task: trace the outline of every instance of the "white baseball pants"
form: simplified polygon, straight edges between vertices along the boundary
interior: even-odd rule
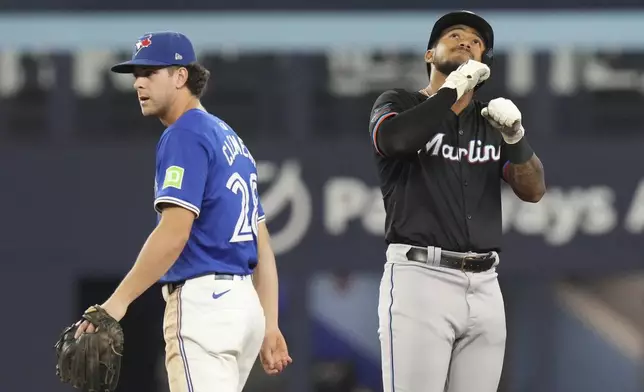
[[[189,280],[169,295],[166,286],[162,289],[166,305],[163,327],[166,346],[166,368],[171,392],[241,392],[256,360],[265,334],[265,320],[263,311],[250,276],[238,277],[232,280],[215,280],[213,274]]]

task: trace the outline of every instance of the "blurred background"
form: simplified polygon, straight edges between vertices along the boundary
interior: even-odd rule
[[[368,130],[371,105],[382,91],[394,87],[416,90],[427,84],[423,54],[433,22],[446,11],[469,8],[487,18],[496,30],[496,62],[479,98],[485,100],[501,96],[512,99],[522,111],[528,137],[545,166],[549,194],[537,205],[522,203],[506,188],[503,196],[505,240],[499,271],[506,302],[508,338],[501,392],[644,392],[644,172],[644,95],[644,3],[640,0],[423,1],[419,0],[233,1],[206,0],[158,1],[2,0],[0,19],[0,147],[0,250],[5,346],[0,368],[0,392],[72,391],[56,379],[53,346],[63,327],[73,322],[88,305],[104,301],[130,267],[156,221],[153,207],[154,151],[163,127],[156,119],[141,117],[130,77],[109,74],[109,65],[128,58],[137,37],[151,30],[179,30],[191,37],[212,77],[203,104],[234,127],[252,151],[259,164],[261,194],[278,258],[281,283],[281,323],[295,363],[282,375],[271,379],[256,368],[244,391],[325,392],[381,392],[376,306],[379,282],[384,263],[383,212]],[[123,322],[127,338],[120,392],[166,392],[161,325],[164,302],[156,286],[133,304]]]

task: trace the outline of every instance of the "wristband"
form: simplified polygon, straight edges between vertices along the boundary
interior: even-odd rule
[[[532,148],[524,135],[517,143],[511,144],[505,144],[504,148],[507,155],[506,155],[509,161],[514,164],[522,164],[526,162],[533,156],[534,152]]]

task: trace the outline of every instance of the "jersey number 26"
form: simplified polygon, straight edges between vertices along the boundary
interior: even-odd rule
[[[251,173],[247,183],[237,171],[231,175],[226,184],[226,187],[235,194],[241,196],[241,211],[232,236],[229,242],[239,242],[252,241],[258,232],[258,210],[259,198],[257,186],[257,177],[256,173]],[[251,211],[251,201],[252,203],[252,214]]]

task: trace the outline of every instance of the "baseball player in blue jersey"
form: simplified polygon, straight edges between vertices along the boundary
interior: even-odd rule
[[[131,60],[112,67],[112,72],[134,74],[134,85],[143,115],[157,117],[167,127],[157,144],[154,210],[158,213],[158,224],[145,243],[134,265],[113,294],[101,307],[118,321],[124,316],[129,304],[155,283],[160,281],[166,305],[163,327],[166,346],[166,366],[171,392],[241,392],[258,355],[267,374],[278,374],[291,362],[286,343],[278,327],[278,282],[275,261],[258,192],[256,163],[250,151],[231,127],[201,107],[200,98],[208,81],[209,71],[198,63],[192,43],[185,35],[173,31],[144,34],[136,43]],[[94,326],[84,321],[77,335],[94,332]]]

